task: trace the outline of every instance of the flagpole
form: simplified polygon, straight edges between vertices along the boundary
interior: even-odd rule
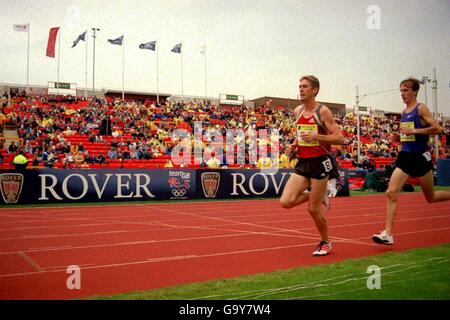
[[[92,94],[94,98],[95,96],[95,51],[96,35],[96,31],[100,31],[100,29],[98,28],[91,28],[93,31],[93,67],[93,71],[92,88]]]
[[[158,39],[156,42],[156,68],[157,74],[156,72],[157,88],[157,104],[159,104],[159,69],[158,60],[159,50]]]
[[[207,68],[206,51],[206,46],[202,47],[204,48],[204,52],[205,68],[205,101],[207,98]]]
[[[26,90],[28,95],[29,93],[29,52],[30,34],[30,23],[28,23],[28,32],[27,49],[27,88]]]
[[[437,85],[436,68],[432,68],[432,90],[433,96],[432,94],[433,100],[433,110],[435,114],[435,118],[438,125],[439,123],[438,109],[437,100]],[[434,137],[435,137],[435,158],[437,162],[439,158],[439,151],[440,153],[439,146],[439,135],[436,134]]]
[[[184,51],[182,47],[181,49],[181,95],[183,98],[183,51]]]
[[[88,75],[87,77],[88,71],[88,40],[87,31],[86,29],[85,36],[85,45],[86,49],[85,64],[85,96],[86,100],[88,96],[87,90],[88,86]]]
[[[125,47],[124,42],[124,37],[122,38],[123,44],[122,42],[123,54],[123,60],[122,77],[122,98],[123,102],[125,100],[124,97],[124,45]]]
[[[59,28],[58,45],[58,60],[57,77],[57,95],[59,95],[59,85],[60,77],[59,79],[60,69],[60,46],[61,32],[61,28]]]

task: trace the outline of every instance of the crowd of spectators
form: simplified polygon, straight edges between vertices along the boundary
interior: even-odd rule
[[[112,163],[119,163],[121,168],[128,162],[132,167],[142,163],[156,167],[180,166],[188,167],[193,165],[193,159],[183,160],[180,164],[168,163],[173,148],[183,146],[197,155],[196,151],[201,150],[205,158],[195,159],[195,166],[221,167],[231,165],[224,149],[227,129],[239,129],[233,138],[235,143],[245,142],[245,164],[234,158],[241,166],[265,168],[287,162],[283,158],[285,147],[295,139],[295,128],[290,110],[281,106],[273,108],[262,106],[251,109],[244,106],[222,106],[212,105],[208,101],[198,102],[174,102],[168,101],[161,106],[153,101],[138,102],[96,98],[87,100],[81,98],[45,95],[20,95],[6,103],[3,96],[1,105],[0,120],[1,132],[6,124],[13,125],[17,130],[18,137],[7,146],[0,145],[0,161],[5,165],[11,163],[15,155],[20,151],[28,158],[31,166],[42,166],[62,168],[99,165],[107,166]],[[349,167],[371,168],[376,165],[389,164],[398,154],[398,143],[390,141],[389,134],[398,130],[399,117],[382,117],[362,116],[360,123],[360,162],[357,158],[356,117],[353,112],[335,118],[346,139],[346,144],[333,150],[339,162]],[[270,135],[271,129],[278,130],[280,158],[273,162],[270,156],[273,136],[253,136],[247,133],[250,128],[255,130],[266,129]],[[441,123],[444,131],[440,138],[440,155],[450,159],[450,148],[447,142],[450,137],[450,122]],[[200,140],[188,139],[180,140],[186,132],[195,134],[195,123],[201,123],[203,136]],[[255,142],[259,148],[266,148],[269,156],[255,160]],[[218,136],[225,137],[219,141]],[[385,162],[376,161],[383,158]]]

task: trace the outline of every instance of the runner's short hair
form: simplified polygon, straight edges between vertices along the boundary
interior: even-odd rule
[[[401,80],[400,86],[404,85],[410,88],[415,92],[418,92],[420,88],[420,82],[418,79],[411,77],[410,77],[406,79],[402,81]]]
[[[306,75],[301,78],[300,81],[304,80],[308,80],[311,84],[313,89],[314,88],[317,88],[318,90],[315,96],[317,96],[318,93],[320,89],[320,83],[317,77],[316,77],[312,75]]]

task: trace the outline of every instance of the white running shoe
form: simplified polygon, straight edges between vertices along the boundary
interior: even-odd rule
[[[313,253],[313,256],[322,256],[326,255],[330,252],[332,248],[331,243],[330,241],[326,242],[327,241],[320,241],[320,242]]]
[[[376,234],[372,236],[372,239],[375,243],[387,245],[392,245],[394,244],[394,240],[393,235],[391,235],[387,234],[385,230],[380,233],[381,234]]]

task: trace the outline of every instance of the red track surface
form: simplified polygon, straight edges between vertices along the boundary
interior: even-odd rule
[[[385,212],[385,196],[372,196],[332,199],[332,210],[327,214],[330,232],[333,242],[333,252],[327,257],[313,257],[311,254],[319,238],[305,205],[290,210],[282,209],[277,200],[163,204],[71,207],[55,208],[28,208],[0,209],[0,299],[67,299],[151,289],[206,280],[219,279],[315,264],[322,264],[390,252],[450,242],[450,204],[444,202],[433,204],[426,203],[421,194],[404,194],[400,197],[394,235],[396,243],[393,247],[372,244],[371,235],[384,228]],[[68,290],[66,283],[68,278],[67,267],[71,265],[78,265],[81,270],[81,289]]]

